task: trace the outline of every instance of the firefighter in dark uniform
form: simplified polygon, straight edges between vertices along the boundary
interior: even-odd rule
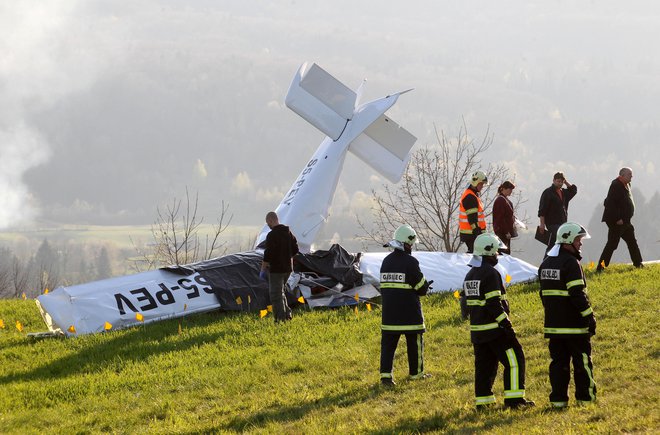
[[[596,320],[586,292],[586,280],[580,263],[582,240],[590,237],[585,228],[576,223],[567,222],[561,225],[557,232],[556,243],[539,267],[540,293],[545,313],[544,334],[549,340],[549,350],[551,358],[549,369],[549,376],[551,385],[550,402],[554,408],[564,408],[568,406],[568,390],[570,379],[570,366],[572,361],[574,371],[575,395],[578,404],[593,403],[596,398],[596,386],[593,375],[590,337],[595,335]]]
[[[480,234],[486,230],[486,221],[485,217],[484,206],[480,198],[480,193],[484,186],[488,182],[486,174],[481,171],[477,171],[471,177],[470,184],[463,193],[460,199],[459,206],[459,233],[461,242],[465,243],[467,248],[467,253],[473,253],[475,240]],[[466,304],[465,294],[461,291],[460,300],[461,315],[464,320],[468,319],[469,313]]]
[[[417,236],[415,231],[408,225],[402,225],[394,232],[394,239],[385,246],[393,247],[394,251],[383,260],[380,271],[380,289],[382,296],[382,309],[380,375],[381,383],[386,386],[394,386],[393,373],[393,365],[395,353],[400,336],[404,334],[406,338],[409,372],[412,379],[427,378],[428,374],[424,373],[423,354],[423,334],[426,330],[419,296],[426,295],[432,281],[427,282],[420,269],[418,260],[411,255],[412,246]]]
[[[533,406],[534,402],[525,399],[525,356],[521,345],[518,341],[509,317],[509,306],[502,277],[496,267],[498,260],[498,250],[507,248],[495,234],[483,233],[475,239],[474,254],[481,257],[480,265],[474,265],[465,277],[463,289],[467,299],[467,305],[470,312],[470,331],[474,350],[475,376],[475,403],[478,410],[496,403],[492,389],[498,368],[498,362],[504,366],[503,380],[504,384],[504,406],[510,408]]]

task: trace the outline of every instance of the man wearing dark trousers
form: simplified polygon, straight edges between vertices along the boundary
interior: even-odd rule
[[[420,269],[418,260],[411,255],[412,246],[415,242],[417,236],[415,231],[408,225],[402,225],[394,232],[394,240],[385,245],[394,248],[393,252],[386,256],[381,265],[380,274],[380,288],[382,299],[381,345],[380,364],[380,378],[382,386],[391,387],[395,385],[393,377],[393,366],[395,353],[401,334],[406,336],[409,374],[412,379],[421,379],[430,376],[424,372],[423,351],[423,335],[425,328],[423,313],[419,297],[425,295],[430,288],[432,281],[427,282]]]
[[[486,174],[481,171],[477,171],[470,177],[470,183],[460,198],[459,207],[459,233],[460,241],[466,244],[467,249],[467,253],[473,253],[475,239],[486,230],[486,225],[484,205],[480,197],[481,192],[488,181]],[[461,290],[460,295],[460,306],[461,316],[463,320],[467,320],[469,313],[466,304],[466,299],[464,294]]]
[[[280,224],[277,214],[271,211],[266,216],[266,222],[271,230],[266,237],[266,245],[260,275],[264,280],[267,273],[269,280],[269,294],[276,323],[283,322],[292,319],[292,311],[287,303],[285,293],[285,286],[292,271],[292,258],[298,253],[299,249],[296,238],[291,232],[288,226]]]
[[[486,224],[484,206],[480,198],[480,194],[484,187],[488,182],[486,174],[481,171],[476,171],[471,177],[469,185],[461,196],[459,204],[459,232],[461,242],[465,243],[469,254],[473,252],[474,241],[478,235],[486,230]]]
[[[538,216],[540,221],[539,228],[540,233],[550,232],[549,240],[546,253],[554,244],[558,227],[567,221],[568,217],[568,208],[570,200],[577,194],[577,186],[568,182],[561,171],[554,174],[552,185],[543,191],[540,198]],[[564,184],[567,187],[563,188]]]
[[[475,403],[478,410],[495,404],[496,400],[492,390],[493,384],[496,377],[499,363],[504,366],[504,407],[515,408],[533,406],[534,402],[525,399],[525,356],[508,316],[509,308],[502,277],[496,268],[498,251],[506,247],[495,234],[483,233],[476,238],[473,253],[481,258],[480,265],[475,264],[467,274],[463,284],[463,290],[467,299],[467,305],[470,312],[470,329],[474,352],[475,378]]]
[[[551,360],[549,368],[549,375],[551,387],[550,400],[551,406],[558,409],[566,408],[569,402],[568,389],[570,381],[570,368],[572,360],[575,385],[575,397],[579,405],[596,401],[596,385],[594,380],[590,337],[596,334],[596,319],[586,292],[586,280],[580,263],[582,240],[590,236],[580,224],[568,222],[559,227],[555,244],[539,267],[540,293],[545,315],[544,334],[549,340],[549,349]]]
[[[631,168],[625,167],[619,171],[619,176],[611,182],[605,202],[605,207],[602,219],[606,224],[608,228],[608,239],[598,262],[597,271],[600,272],[609,265],[613,253],[618,247],[621,238],[626,242],[633,265],[638,268],[643,267],[642,258],[641,253],[636,240],[634,227],[630,221],[634,214],[635,205],[633,199],[631,188],[631,182],[633,175]]]

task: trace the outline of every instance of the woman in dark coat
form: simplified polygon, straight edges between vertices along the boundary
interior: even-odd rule
[[[501,249],[499,252],[509,254],[511,253],[511,239],[515,233],[514,221],[515,221],[513,205],[509,198],[515,186],[511,181],[506,181],[498,187],[498,197],[494,200],[492,216],[494,233],[506,244],[507,249]]]

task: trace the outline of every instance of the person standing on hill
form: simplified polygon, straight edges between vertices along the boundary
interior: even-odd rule
[[[555,408],[566,408],[568,404],[568,389],[570,381],[570,366],[572,361],[575,385],[575,397],[579,405],[596,401],[596,384],[594,380],[590,337],[596,333],[596,319],[586,291],[587,285],[583,270],[580,264],[582,240],[590,237],[586,229],[577,223],[568,222],[561,225],[558,230],[555,244],[539,267],[540,293],[545,315],[544,326],[544,336],[549,339],[549,349],[551,360],[549,368],[549,375],[551,387],[550,400],[551,406]]]
[[[415,242],[417,236],[415,230],[408,225],[401,225],[394,233],[394,239],[386,245],[395,249],[383,259],[380,270],[380,288],[382,299],[381,345],[380,364],[380,376],[381,384],[387,387],[391,387],[395,385],[393,377],[393,366],[395,353],[401,334],[406,336],[409,373],[411,379],[422,379],[431,375],[424,373],[423,350],[423,335],[425,328],[423,313],[419,297],[427,294],[433,281],[427,282],[420,269],[418,260],[412,256],[412,246]]]
[[[613,180],[609,188],[607,196],[605,200],[605,207],[601,222],[605,222],[608,228],[608,237],[607,242],[598,261],[597,271],[600,272],[609,265],[613,253],[618,247],[621,238],[626,242],[633,265],[638,268],[643,267],[642,258],[641,253],[636,240],[634,227],[631,222],[635,208],[631,187],[631,182],[633,175],[632,168],[624,167],[619,172],[619,176]]]
[[[483,203],[480,198],[480,194],[483,188],[488,182],[486,174],[481,171],[477,171],[471,177],[470,184],[461,196],[459,206],[459,230],[461,242],[465,243],[469,254],[473,252],[474,241],[478,235],[486,230],[486,223]]]
[[[480,257],[480,265],[472,267],[464,278],[463,288],[470,313],[470,333],[474,351],[475,379],[475,402],[477,409],[482,409],[496,402],[492,389],[498,368],[498,362],[504,366],[504,406],[510,408],[533,406],[534,402],[525,399],[525,356],[509,318],[509,306],[502,277],[496,268],[498,251],[505,247],[496,235],[484,232],[475,239],[474,254]]]
[[[483,202],[481,201],[480,194],[484,187],[488,182],[486,174],[481,171],[476,171],[471,177],[469,185],[461,196],[459,204],[459,232],[461,242],[465,243],[467,248],[467,253],[472,253],[474,248],[474,241],[480,234],[486,230],[486,222]],[[460,310],[462,319],[467,320],[469,313],[467,308],[465,296],[461,290],[460,295]]]
[[[546,253],[554,244],[558,227],[567,221],[568,215],[568,207],[571,200],[577,193],[577,186],[568,182],[561,171],[554,174],[552,185],[543,191],[540,200],[538,214],[540,221],[539,230],[542,235],[547,231],[550,232],[548,245]],[[567,187],[562,188],[563,184]]]
[[[494,201],[492,213],[493,231],[508,248],[502,249],[501,253],[511,254],[511,239],[515,232],[515,220],[513,204],[509,198],[516,186],[509,181],[505,181],[498,189],[498,196]]]
[[[285,286],[292,271],[293,258],[299,251],[297,240],[290,230],[288,226],[279,223],[278,215],[272,211],[266,214],[266,223],[271,230],[266,237],[266,243],[260,276],[263,280],[268,273],[269,283],[269,294],[276,323],[280,322],[284,322],[292,319],[292,311],[287,303],[285,293]]]

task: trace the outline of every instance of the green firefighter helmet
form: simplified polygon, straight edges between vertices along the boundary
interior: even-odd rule
[[[577,223],[571,222],[566,222],[559,227],[557,231],[556,242],[558,244],[573,244],[577,236],[581,236],[585,239],[589,239],[590,235],[584,227]]]
[[[476,171],[476,172],[472,174],[470,184],[474,187],[476,187],[479,183],[483,183],[486,184],[489,182],[485,173],[481,171]]]
[[[496,256],[499,249],[506,249],[506,245],[499,239],[499,237],[492,233],[483,233],[476,238],[474,242],[474,249],[473,251],[474,255],[483,256]]]
[[[407,225],[402,225],[395,230],[394,235],[394,239],[400,242],[405,243],[411,245],[415,242],[417,235],[415,231],[411,226],[406,224]]]

